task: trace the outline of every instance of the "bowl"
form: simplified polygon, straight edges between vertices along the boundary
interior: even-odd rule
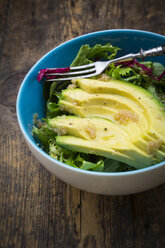
[[[98,43],[104,44],[110,42],[114,45],[123,49],[117,54],[120,56],[132,52],[138,52],[141,48],[146,49],[154,47],[165,43],[165,36],[150,32],[138,30],[127,30],[125,29],[121,30],[110,30],[100,31],[83,35],[66,42],[53,49],[40,59],[31,69],[26,76],[21,85],[17,98],[17,116],[19,125],[25,139],[31,151],[44,167],[64,182],[83,190],[94,193],[109,195],[120,195],[138,193],[155,187],[165,182],[165,161],[150,167],[133,171],[116,173],[87,171],[71,167],[52,158],[36,145],[37,144],[32,135],[33,115],[34,113],[38,113],[40,118],[44,117],[45,102],[43,96],[43,87],[42,83],[39,83],[36,78],[39,70],[44,68],[57,67],[65,67],[69,66],[76,55],[81,45],[88,44],[92,46]],[[160,62],[165,64],[165,56],[161,56],[157,57],[153,57],[151,60]]]

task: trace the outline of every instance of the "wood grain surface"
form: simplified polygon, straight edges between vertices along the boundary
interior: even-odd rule
[[[34,158],[26,144],[17,123],[16,112],[16,96],[21,83],[25,75],[34,63],[42,56],[51,49],[63,42],[79,35],[98,30],[120,28],[128,28],[141,29],[155,32],[165,35],[165,14],[164,0],[90,0],[21,0],[0,0],[0,130],[0,248],[82,248],[165,248],[165,184],[152,190],[134,195],[124,196],[104,196],[87,193],[65,184],[51,174]]]

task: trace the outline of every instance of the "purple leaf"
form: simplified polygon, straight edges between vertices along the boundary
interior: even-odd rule
[[[127,61],[126,61],[115,63],[115,65],[122,65],[122,67],[133,67],[134,65],[138,65],[137,66],[142,68],[144,73],[146,73],[148,75],[152,75],[152,69],[147,67],[147,66],[144,65],[140,63],[135,59]]]
[[[157,81],[160,81],[165,75],[165,69],[156,79],[153,75],[152,69],[140,63],[135,59],[132,60],[120,62],[115,63],[115,66],[121,65],[121,67],[133,67],[134,65],[138,65],[137,66],[142,68],[141,74],[142,73],[143,73],[147,75],[153,79]]]
[[[67,68],[60,68],[46,69],[41,69],[38,74],[37,76],[37,80],[40,82],[44,76],[45,77],[48,79],[52,79],[57,77],[50,75],[50,76],[45,74],[50,73],[64,73],[70,71],[70,67],[65,67]]]
[[[161,81],[160,80],[165,76],[165,69],[157,78],[157,80]]]
[[[155,79],[153,75],[152,74],[152,69],[147,67],[147,66],[144,65],[140,63],[135,59],[127,61],[126,61],[115,63],[115,65],[121,65],[121,67],[132,67],[136,65],[137,66],[141,68],[142,68],[142,69],[141,73],[145,74],[149,76],[154,79]]]
[[[45,69],[41,69],[38,74],[37,76],[37,80],[40,82],[45,75],[45,74],[47,70]]]

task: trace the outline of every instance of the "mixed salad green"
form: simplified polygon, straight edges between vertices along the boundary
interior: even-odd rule
[[[64,149],[56,144],[56,135],[46,124],[47,119],[53,118],[57,116],[69,115],[69,113],[59,107],[58,102],[61,96],[61,92],[73,83],[67,81],[62,83],[55,80],[52,82],[46,80],[49,76],[45,76],[48,69],[44,69],[39,72],[38,81],[43,81],[43,92],[46,103],[46,115],[45,119],[39,120],[37,114],[34,114],[34,120],[33,133],[34,137],[44,151],[45,151],[52,157],[68,165],[86,170],[105,172],[119,172],[135,170],[135,168],[123,163],[110,159],[96,155],[77,152]],[[112,64],[108,67],[104,73],[108,77],[114,79],[127,81],[140,86],[151,92],[155,97],[160,99],[163,104],[165,104],[165,67],[161,63],[149,61],[144,62],[140,62],[134,59],[129,61]],[[104,45],[98,44],[92,47],[88,45],[82,45],[76,57],[70,66],[78,66],[91,63],[100,60],[107,60],[115,58],[120,48],[107,44]],[[69,67],[63,69],[59,72],[69,71]]]

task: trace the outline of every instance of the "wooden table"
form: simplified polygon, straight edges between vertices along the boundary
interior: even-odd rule
[[[165,248],[165,184],[151,190],[140,194],[125,196],[104,196],[87,193],[65,184],[46,170],[33,156],[25,143],[17,122],[15,107],[17,93],[23,78],[32,65],[44,54],[59,44],[69,39],[88,32],[105,29],[124,28],[142,29],[159,33],[165,35],[165,12],[164,0],[116,0],[112,1],[104,0],[65,0],[22,0],[0,0],[0,7],[0,106],[0,248],[47,248],[82,248],[142,248]]]

